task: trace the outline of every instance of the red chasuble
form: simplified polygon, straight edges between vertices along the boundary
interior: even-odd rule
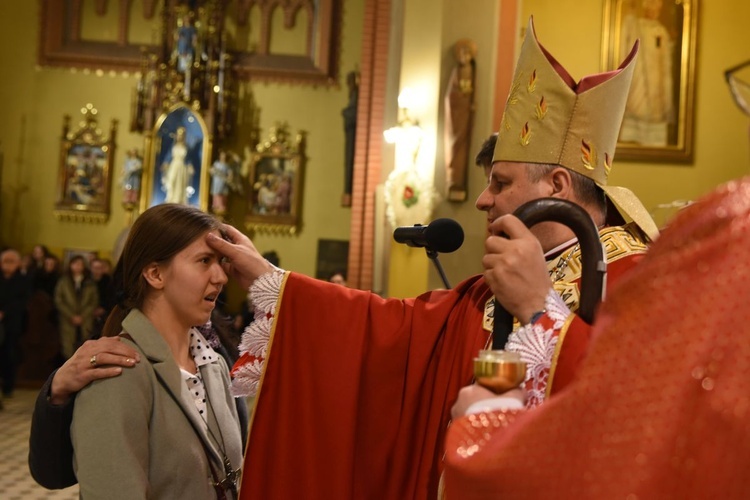
[[[449,420],[449,411],[460,388],[472,382],[471,361],[487,342],[488,334],[482,327],[483,307],[491,292],[479,277],[471,278],[449,291],[436,291],[409,300],[385,300],[372,293],[354,290],[292,273],[287,275],[273,328],[271,344],[251,426],[243,470],[241,499],[363,499],[435,498],[441,469],[443,440]]]
[[[467,416],[453,422],[448,433],[446,461],[447,500],[514,498],[608,499],[702,499],[747,498],[750,489],[750,339],[747,334],[750,309],[750,178],[729,184],[684,211],[668,227],[639,266],[629,273],[614,289],[597,318],[591,350],[573,382],[563,393],[536,409],[521,414],[496,412]]]
[[[493,323],[486,318],[486,305],[492,294],[480,275],[470,278],[451,290],[431,292],[411,300],[383,299],[369,292],[347,288],[287,272],[273,322],[265,369],[251,424],[242,476],[241,499],[284,499],[436,499],[443,460],[445,434],[459,389],[473,382],[473,358],[488,345]],[[567,325],[551,367],[556,373],[554,387],[569,382],[589,342],[589,328],[580,320]],[[621,255],[610,264],[610,284],[632,266],[643,248]],[[576,279],[567,284],[576,289]],[[570,344],[571,356],[565,351]]]

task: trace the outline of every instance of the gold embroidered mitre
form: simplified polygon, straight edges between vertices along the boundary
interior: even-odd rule
[[[632,192],[626,188],[607,185],[638,50],[638,41],[617,70],[584,77],[578,84],[537,40],[532,17],[522,46],[500,128],[492,162],[501,161],[560,165],[592,179],[606,194],[626,221],[633,221],[653,240],[658,234],[658,230],[646,209]]]

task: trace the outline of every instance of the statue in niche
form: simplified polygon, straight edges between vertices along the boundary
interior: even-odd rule
[[[211,178],[210,190],[212,211],[217,214],[222,215],[227,211],[227,200],[229,193],[233,175],[232,169],[227,159],[227,153],[224,151],[220,151],[219,156],[209,169],[209,173]]]
[[[140,197],[141,184],[141,180],[143,169],[143,162],[141,157],[136,149],[131,149],[126,151],[125,156],[120,184],[122,188],[122,204],[127,209],[132,209],[137,205]]]
[[[184,14],[175,34],[176,40],[174,54],[173,56],[176,60],[177,77],[182,74],[182,92],[184,100],[190,100],[192,96],[192,89],[193,67],[198,51],[198,31],[190,14]]]
[[[347,84],[349,93],[348,104],[342,111],[344,124],[345,140],[345,166],[344,170],[345,174],[344,192],[342,196],[342,200],[341,205],[347,207],[351,206],[351,200],[353,176],[355,144],[357,116],[358,94],[360,78],[360,74],[357,70],[347,73]]]
[[[225,214],[227,210],[228,199],[230,192],[243,193],[241,167],[241,159],[236,153],[220,151],[219,156],[209,169],[209,173],[211,178],[210,190],[212,211],[216,214],[221,216]]]
[[[187,204],[188,199],[192,193],[188,192],[189,188],[192,192],[191,182],[195,171],[193,165],[186,161],[188,150],[186,143],[186,131],[184,127],[179,127],[176,132],[174,139],[174,144],[171,150],[171,159],[168,164],[166,163],[161,166],[164,173],[162,177],[162,189],[165,193],[165,203],[172,203]]]
[[[189,15],[184,15],[181,24],[178,28],[176,34],[176,44],[175,55],[177,62],[177,68],[180,73],[188,73],[192,65],[195,56],[197,41],[197,31]]]
[[[476,43],[468,39],[460,39],[454,46],[454,53],[456,64],[451,73],[445,96],[445,115],[444,138],[448,201],[465,201],[467,197],[467,181],[471,136],[475,106],[474,102],[475,84],[475,59],[477,51]]]

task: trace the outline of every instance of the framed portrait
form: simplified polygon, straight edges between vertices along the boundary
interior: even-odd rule
[[[96,109],[90,103],[82,109],[83,119],[76,130],[71,130],[70,124],[71,118],[68,114],[64,118],[56,199],[54,211],[57,218],[86,222],[107,222],[110,213],[111,175],[115,146],[115,137],[117,129],[117,120],[112,120],[109,137],[105,137],[98,125]]]
[[[259,144],[252,156],[248,176],[248,209],[246,217],[246,226],[248,230],[256,230],[264,232],[296,234],[301,226],[301,214],[305,161],[305,152],[306,140],[304,132],[299,132],[293,140],[289,136],[288,124],[278,124],[271,128],[268,140]]]
[[[202,116],[183,104],[178,104],[159,117],[151,134],[146,137],[146,162],[143,173],[143,187],[141,197],[141,211],[162,203],[177,203],[197,207],[204,211],[208,209],[209,160],[211,153],[211,139]]]
[[[605,0],[602,60],[605,70],[614,70],[630,51],[636,40],[640,40],[639,53],[618,142],[616,159],[675,162],[691,162],[693,157],[693,130],[698,0]]]

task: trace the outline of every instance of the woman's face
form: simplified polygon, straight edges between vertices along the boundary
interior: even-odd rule
[[[35,261],[42,261],[43,258],[44,260],[45,255],[44,251],[41,246],[38,245],[32,248],[32,256]]]
[[[44,270],[49,273],[53,272],[57,270],[57,261],[55,258],[51,257],[46,257],[44,260]]]
[[[83,274],[85,269],[85,265],[83,259],[75,259],[70,262],[70,271],[74,276],[78,276]]]
[[[220,256],[208,246],[205,240],[206,233],[194,241],[188,246],[174,256],[163,268],[162,272],[164,283],[163,294],[166,300],[178,317],[187,319],[189,326],[199,326],[205,324],[209,319],[219,294],[227,281],[227,277],[220,264]],[[214,234],[219,235],[218,230]]]

